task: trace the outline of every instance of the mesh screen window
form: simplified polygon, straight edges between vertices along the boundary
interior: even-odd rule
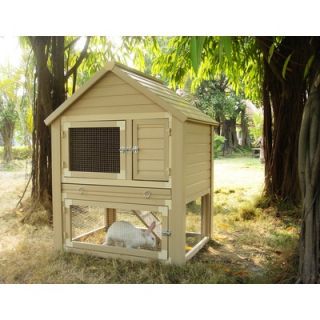
[[[69,128],[69,135],[70,169],[71,171],[90,172],[115,173],[120,173],[120,127],[91,127],[89,128]]]

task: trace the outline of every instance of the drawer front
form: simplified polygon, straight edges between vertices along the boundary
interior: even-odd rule
[[[67,184],[62,184],[62,188],[63,198],[84,200],[97,201],[113,202],[122,203],[145,204],[160,205],[167,205],[171,198],[171,189],[142,188],[130,187],[118,187],[89,185]]]

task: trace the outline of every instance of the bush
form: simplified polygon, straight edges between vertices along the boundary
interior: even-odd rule
[[[222,151],[224,143],[226,139],[225,137],[215,134],[214,137],[214,157],[216,157],[220,155]]]
[[[32,150],[30,147],[24,146],[20,146],[18,147],[13,147],[12,150],[13,156],[13,160],[25,160],[31,158],[32,154]],[[0,159],[3,159],[4,148],[2,147],[0,147]]]
[[[252,220],[256,217],[256,210],[252,204],[248,204],[243,206],[239,209],[239,212],[241,219],[245,221]]]

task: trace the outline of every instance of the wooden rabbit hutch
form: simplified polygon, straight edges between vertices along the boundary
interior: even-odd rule
[[[56,248],[77,253],[87,253],[103,257],[120,257],[138,260],[157,259],[171,263],[182,264],[196,254],[209,241],[212,225],[213,165],[212,143],[214,123],[211,118],[199,111],[157,79],[117,63],[111,62],[99,72],[45,120],[46,125],[51,125],[52,141],[53,204],[54,243]],[[197,199],[201,209],[198,214],[199,231],[195,234],[186,232],[187,204]],[[118,230],[112,230],[112,237],[118,237],[110,242],[111,226],[117,224]],[[191,236],[195,239],[192,246],[188,246],[186,239]],[[121,232],[120,226],[125,227]]]

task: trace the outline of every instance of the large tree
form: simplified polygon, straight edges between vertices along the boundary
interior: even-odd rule
[[[195,92],[195,103],[197,107],[217,121],[219,125],[217,133],[225,137],[224,147],[223,150],[224,154],[232,152],[239,145],[236,130],[237,121],[241,120],[242,130],[248,135],[246,123],[245,108],[242,95],[237,95],[228,84],[228,79],[223,75],[214,80],[206,80],[202,82]],[[243,140],[246,142],[247,138]]]
[[[88,45],[88,41],[75,64],[70,68],[66,74],[64,69],[65,41],[64,37],[28,37],[35,57],[36,73],[36,97],[33,116],[34,129],[33,134],[32,175],[32,199],[34,205],[42,204],[48,211],[50,217],[52,205],[51,200],[52,187],[51,170],[51,149],[50,128],[46,127],[43,120],[62,103],[67,98],[66,84],[70,76],[75,74],[78,67],[86,55]]]
[[[12,146],[14,137],[15,129],[17,122],[18,115],[17,110],[18,106],[21,102],[21,97],[18,93],[21,82],[21,75],[20,70],[16,69],[9,65],[0,69],[0,132],[2,136],[4,144],[4,154],[3,158],[6,163],[10,162],[12,159]]]
[[[245,95],[264,106],[264,121],[265,175],[265,186],[266,194],[275,201],[282,199],[297,204],[301,201],[298,180],[298,169],[297,164],[299,131],[304,105],[306,101],[309,85],[313,78],[315,62],[319,57],[318,53],[320,41],[318,37],[172,37],[164,49],[158,48],[159,52],[154,62],[153,73],[165,76],[173,87],[183,84],[189,77],[193,78],[193,87],[195,88],[205,79],[209,80],[223,73],[228,77],[229,82],[237,92],[243,86]]]
[[[50,219],[52,216],[52,188],[51,165],[51,141],[50,128],[46,127],[43,120],[60,105],[70,95],[74,93],[78,85],[83,83],[94,73],[103,67],[108,58],[115,57],[112,46],[106,37],[80,37],[36,36],[27,38],[27,44],[31,45],[35,61],[35,102],[33,108],[33,123],[34,127],[32,137],[32,145],[33,149],[32,160],[32,207],[25,219],[32,214],[34,206],[42,205],[47,211]],[[80,42],[83,42],[82,47],[78,48]]]
[[[312,86],[304,111],[300,133],[299,146],[299,174],[302,197],[303,201],[302,214],[302,224],[300,242],[300,265],[299,270],[300,282],[305,283],[320,283],[320,277],[319,271],[320,265],[320,185],[319,181],[320,175],[320,72],[319,72]]]

